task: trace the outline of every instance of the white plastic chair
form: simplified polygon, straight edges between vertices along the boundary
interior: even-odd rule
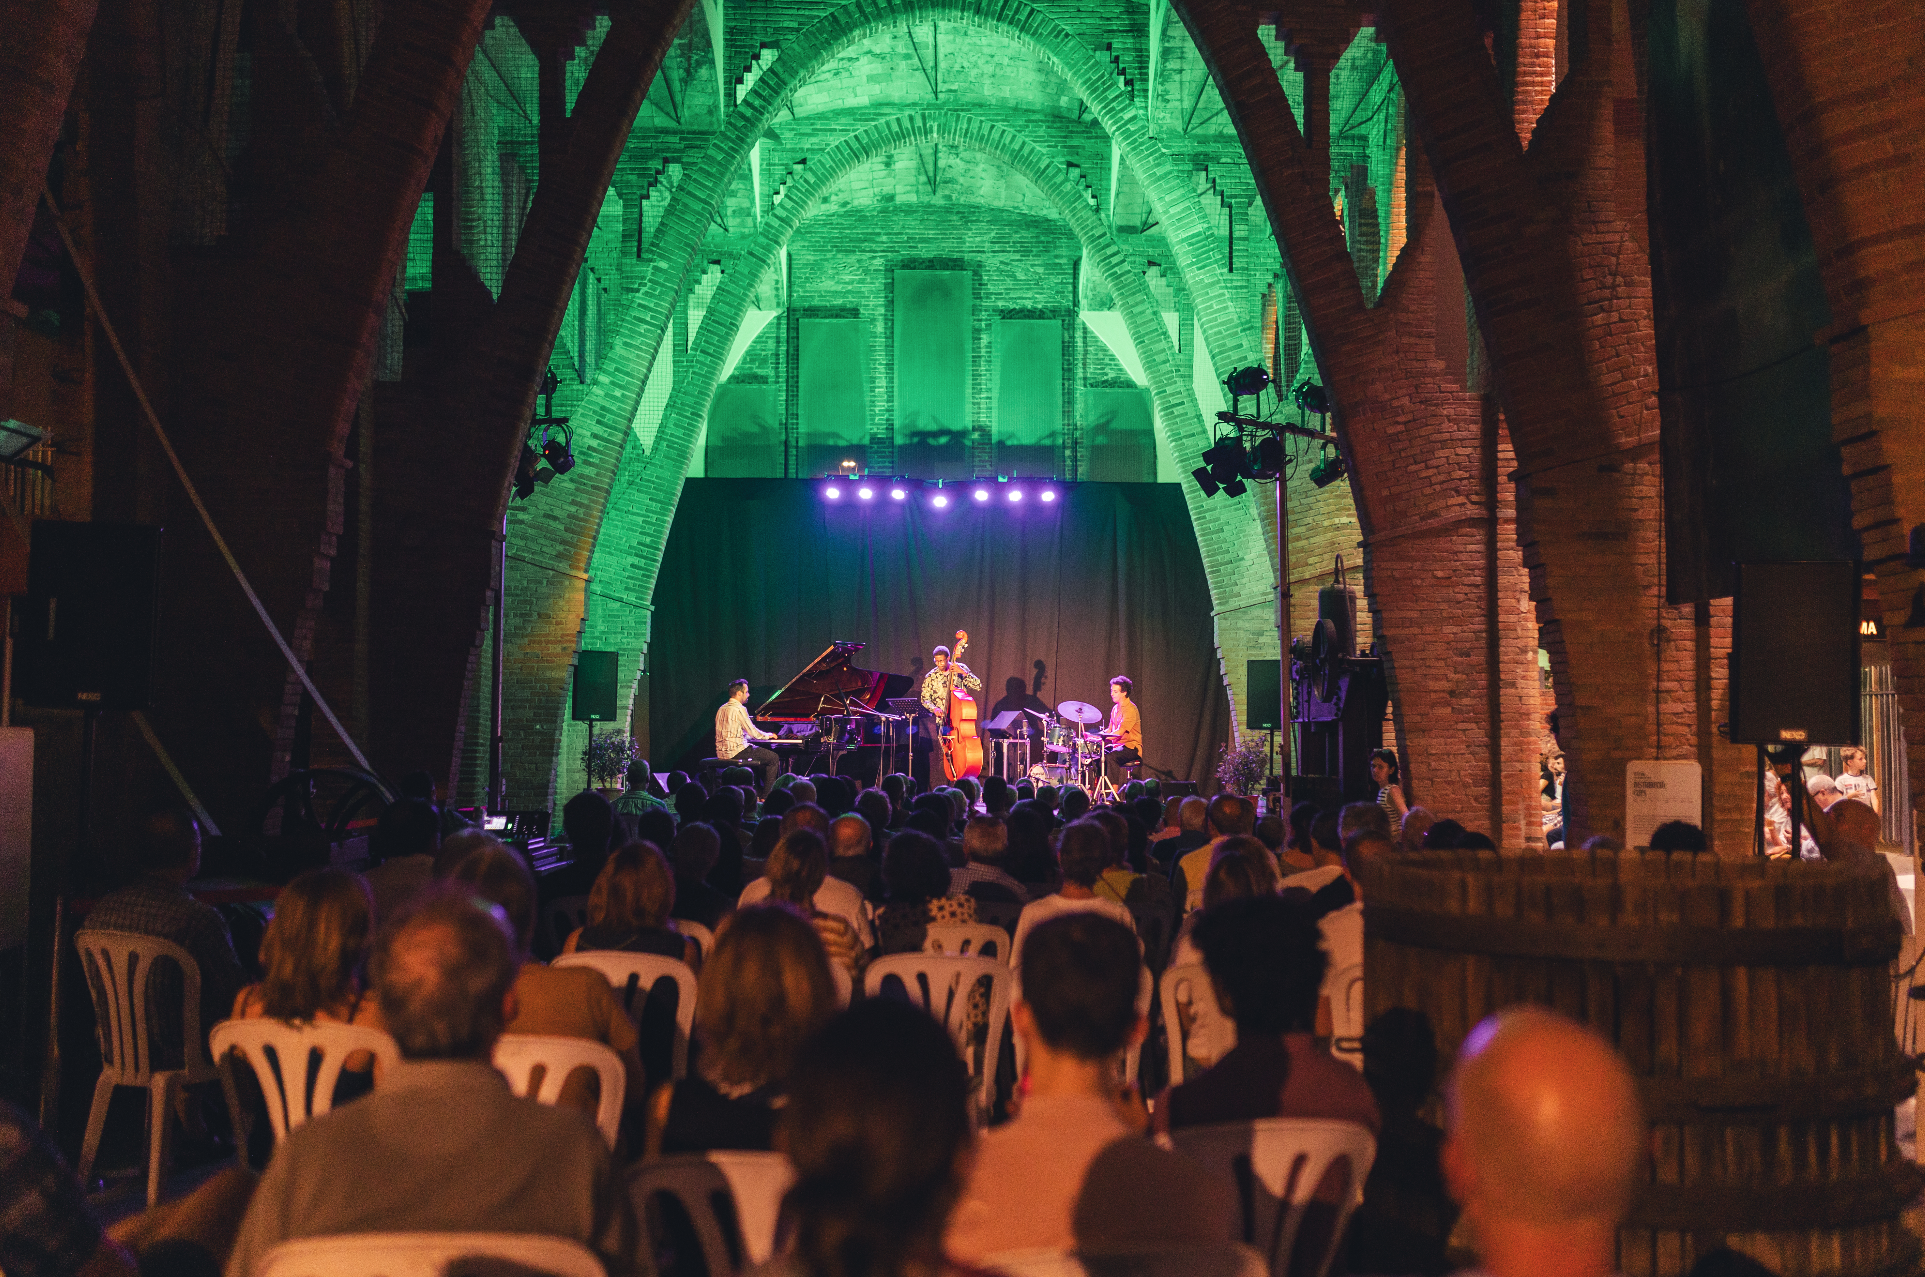
[[[83,930],[75,936],[97,1020],[97,1035],[104,1064],[96,1086],[77,1174],[83,1185],[89,1182],[114,1089],[125,1086],[146,1089],[149,1103],[147,1203],[150,1207],[158,1203],[163,1171],[167,1161],[169,1123],[175,1095],[185,1085],[221,1080],[233,1113],[238,1144],[245,1133],[230,1070],[224,1057],[209,1059],[200,1024],[200,975],[196,961],[184,948],[162,938],[133,933]],[[183,1064],[179,1068],[155,1070],[151,1056],[150,986],[159,958],[177,963],[181,979]]]
[[[551,965],[557,967],[582,966],[594,969],[602,974],[621,998],[631,1017],[638,1020],[648,993],[661,979],[673,979],[679,990],[672,1061],[672,1078],[679,1080],[687,1075],[687,1059],[697,997],[697,978],[692,969],[683,961],[658,955],[595,950],[559,956]]]
[[[369,1027],[322,1021],[298,1025],[267,1018],[222,1021],[210,1034],[213,1053],[218,1060],[237,1050],[251,1067],[259,1083],[277,1145],[292,1130],[331,1110],[335,1086],[348,1057],[358,1050],[373,1054],[377,1069],[393,1068],[401,1062],[398,1046],[388,1034]]]
[[[848,1008],[854,996],[854,982],[853,975],[843,964],[830,960],[829,965],[839,1007]]]
[[[1271,1277],[1262,1256],[1249,1246],[1233,1243],[1220,1246],[1083,1256],[1074,1252],[1039,1250],[1004,1252],[983,1257],[980,1267],[1010,1277]]]
[[[542,924],[549,952],[559,954],[569,935],[587,924],[588,895],[557,897],[549,902],[541,909]]]
[[[506,1261],[519,1268],[561,1277],[606,1277],[600,1261],[583,1244],[564,1238],[532,1234],[498,1233],[363,1233],[304,1238],[273,1246],[248,1277],[440,1277],[458,1261],[479,1257]]]
[[[1244,1211],[1243,1240],[1269,1255],[1271,1272],[1279,1277],[1290,1273],[1293,1249],[1305,1212],[1327,1170],[1340,1159],[1349,1162],[1349,1184],[1339,1207],[1328,1247],[1295,1277],[1325,1277],[1375,1157],[1375,1139],[1365,1126],[1336,1120],[1275,1118],[1184,1128],[1171,1132],[1170,1145],[1202,1164],[1227,1175],[1237,1184]]]
[[[864,979],[867,996],[876,997],[891,975],[902,981],[912,1001],[925,1009],[947,1027],[967,1063],[975,1045],[968,1023],[968,1009],[973,989],[985,978],[990,982],[986,1035],[978,1073],[978,1118],[986,1121],[995,1101],[997,1065],[1013,987],[1013,972],[1006,962],[995,958],[933,955],[924,953],[886,955],[870,965]]]
[[[1363,1065],[1362,1041],[1365,1026],[1364,971],[1362,964],[1354,964],[1336,972],[1327,983],[1334,993],[1331,999],[1332,1033],[1331,1051],[1334,1057],[1351,1065],[1361,1072]]]
[[[1159,988],[1159,998],[1167,1042],[1169,1076],[1172,1086],[1184,1080],[1187,1049],[1192,1040],[1191,1032],[1184,1028],[1180,1010],[1186,1005],[1191,1006],[1194,1015],[1200,1012],[1209,1015],[1228,1037],[1230,1046],[1235,1042],[1235,1025],[1217,1008],[1214,989],[1205,966],[1199,962],[1170,967],[1163,973]]]
[[[620,1055],[602,1043],[574,1037],[524,1034],[505,1034],[497,1040],[493,1055],[494,1066],[506,1077],[515,1096],[530,1096],[535,1069],[543,1070],[539,1088],[532,1093],[540,1103],[558,1105],[566,1079],[579,1068],[592,1068],[598,1079],[599,1097],[595,1120],[611,1149],[615,1146],[625,1097],[626,1073]]]
[[[948,923],[927,925],[924,952],[935,955],[956,956],[986,956],[1007,963],[1010,950],[1009,934],[999,927],[982,923]]]
[[[651,1205],[660,1194],[674,1198],[691,1219],[703,1254],[704,1267],[711,1277],[724,1277],[750,1265],[764,1263],[773,1255],[782,1199],[794,1179],[794,1169],[785,1155],[769,1152],[713,1151],[702,1154],[671,1155],[642,1162],[630,1173],[629,1194],[636,1218],[646,1232],[651,1230]],[[651,1240],[646,1253],[655,1251]]]
[[[712,951],[714,944],[714,936],[712,930],[703,924],[689,920],[675,919],[670,924],[674,929],[686,937],[696,941],[700,957],[705,960]]]

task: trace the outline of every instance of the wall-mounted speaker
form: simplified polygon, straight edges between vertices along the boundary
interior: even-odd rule
[[[1860,663],[1859,608],[1862,574],[1859,564],[1851,561],[1734,564],[1735,580],[1733,645],[1730,660],[1731,740],[1751,744],[1805,743],[1831,745],[1857,744],[1860,736]]]
[[[571,712],[573,722],[609,722],[615,720],[617,709],[617,679],[618,653],[611,651],[581,651],[578,656],[573,682]]]
[[[161,527],[40,520],[31,533],[28,591],[23,604],[16,645],[16,690],[25,703],[39,708],[142,709],[148,705],[157,619]]]
[[[1277,659],[1265,660],[1247,660],[1246,665],[1246,729],[1253,731],[1273,731],[1282,729],[1281,690],[1281,662]]]

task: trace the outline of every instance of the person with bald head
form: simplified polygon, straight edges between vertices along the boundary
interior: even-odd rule
[[[449,883],[430,892],[381,934],[371,964],[374,992],[403,1059],[373,1094],[319,1117],[290,1133],[275,1151],[249,1206],[227,1266],[228,1277],[250,1277],[273,1246],[294,1238],[377,1232],[517,1232],[569,1237],[615,1258],[630,1246],[605,1143],[593,1123],[577,1109],[516,1097],[491,1062],[495,1044],[515,1014],[518,939],[505,912],[465,887]]]
[[[1484,1272],[1491,1277],[1603,1277],[1616,1271],[1616,1233],[1642,1177],[1649,1138],[1631,1072],[1613,1047],[1589,1028],[1547,1009],[1518,1006],[1478,1023],[1464,1042],[1447,1094],[1448,1129],[1440,1160],[1453,1197],[1461,1206]]]

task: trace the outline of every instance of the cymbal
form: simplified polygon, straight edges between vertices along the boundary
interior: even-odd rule
[[[1071,721],[1084,724],[1091,724],[1103,721],[1103,713],[1094,706],[1084,702],[1069,700],[1059,704],[1056,708],[1060,716]]]

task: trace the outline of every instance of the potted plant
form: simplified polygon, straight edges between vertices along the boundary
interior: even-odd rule
[[[591,728],[591,735],[582,755],[582,764],[591,784],[612,799],[620,795],[627,767],[640,754],[636,744],[632,739],[616,730],[598,737]]]
[[[1266,740],[1253,733],[1245,735],[1238,743],[1225,746],[1215,774],[1225,792],[1251,798],[1260,792],[1268,772],[1269,761]]]

